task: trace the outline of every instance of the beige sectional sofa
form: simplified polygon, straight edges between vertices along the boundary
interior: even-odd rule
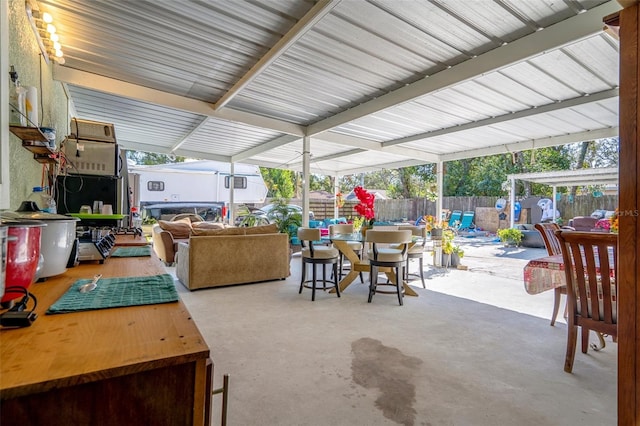
[[[178,242],[176,274],[181,283],[190,290],[213,287],[285,279],[290,273],[290,256],[288,235],[277,231],[277,225],[272,225],[242,228],[229,228],[218,230],[193,229],[189,240]]]

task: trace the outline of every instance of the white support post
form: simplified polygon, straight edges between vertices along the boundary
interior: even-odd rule
[[[306,135],[303,139],[303,194],[302,192],[303,215],[302,222],[304,227],[309,227],[309,187],[310,165],[310,137]]]
[[[515,214],[515,179],[511,177],[510,202],[509,200],[510,210],[510,228],[513,228],[515,224],[514,216]]]
[[[333,189],[334,193],[334,197],[336,197],[336,202],[334,202],[334,217],[336,220],[339,216],[339,209],[337,203],[337,199],[336,194],[338,194],[339,190],[339,175],[335,175],[337,176],[334,176],[334,187]]]
[[[437,184],[437,192],[436,213],[436,220],[438,221],[442,220],[443,202],[443,186],[444,162],[438,161],[436,166],[437,168],[436,172]]]
[[[232,162],[230,165],[229,188],[229,224],[235,224],[235,218],[234,195],[234,183],[235,163]]]
[[[552,209],[553,207],[552,216],[552,222],[555,223],[556,223],[557,219],[556,217],[557,205],[556,196],[557,192],[557,188],[558,187],[554,186],[552,188]]]

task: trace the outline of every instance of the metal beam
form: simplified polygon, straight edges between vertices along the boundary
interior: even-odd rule
[[[588,96],[583,96],[562,101],[512,113],[455,126],[423,133],[388,141],[382,143],[383,147],[387,147],[426,139],[481,127],[523,118],[530,117],[535,115],[547,113],[562,109],[568,108],[618,97],[620,91],[616,88],[599,92]]]
[[[270,150],[281,146],[286,145],[300,139],[301,138],[289,135],[285,135],[276,138],[268,142],[262,143],[258,146],[248,149],[240,153],[236,154],[231,157],[234,162],[240,162],[253,156],[266,152]]]
[[[257,61],[255,65],[236,82],[213,106],[216,111],[223,107],[229,102],[243,89],[256,78],[305,34],[309,30],[319,22],[323,17],[329,13],[339,4],[341,0],[319,0],[296,24],[263,56]]]
[[[551,50],[555,50],[567,44],[603,31],[602,17],[617,12],[621,8],[615,0],[611,0],[603,4],[544,29],[536,32],[447,69],[408,85],[368,102],[359,105],[309,126],[308,134],[313,135],[380,111],[415,99],[430,93],[450,87],[473,78],[505,67]]]
[[[428,162],[438,162],[438,155],[434,153],[428,153],[421,151],[417,151],[413,149],[401,147],[384,147],[385,143],[338,133],[327,131],[313,137],[314,140],[321,140],[332,143],[366,149],[367,150],[385,152],[392,154],[405,156],[410,159],[419,159]]]
[[[305,132],[304,127],[287,122],[227,108],[215,112],[210,103],[145,87],[115,79],[110,78],[54,64],[53,69],[53,76],[54,80],[114,95],[146,102],[210,117],[237,122],[257,127],[302,137]]]
[[[208,153],[201,152],[197,151],[183,150],[178,150],[173,153],[180,156],[192,158],[196,158],[206,160],[212,160],[221,162],[232,163],[230,156],[219,155]]]
[[[206,124],[208,120],[208,117],[204,117],[200,122],[198,125],[194,126],[194,128],[178,142],[172,146],[171,150],[169,151],[173,152],[179,148],[186,142],[188,138],[194,134]]]
[[[472,150],[461,151],[449,154],[444,154],[440,156],[442,161],[450,161],[463,159],[515,152],[565,144],[619,136],[619,129],[617,126],[609,128],[600,129],[570,134],[537,139],[528,140]]]

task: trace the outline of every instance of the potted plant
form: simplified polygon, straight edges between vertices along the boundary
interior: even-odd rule
[[[521,230],[514,228],[508,228],[504,229],[498,230],[498,236],[501,242],[503,242],[505,246],[519,246],[523,238],[523,234]]]
[[[460,264],[460,260],[464,255],[464,250],[458,245],[454,243],[455,234],[452,230],[448,229],[442,232],[442,265],[458,266]]]
[[[297,231],[298,227],[302,226],[302,216],[299,211],[289,205],[289,200],[281,198],[273,200],[274,208],[269,211],[267,217],[272,223],[276,223],[278,227],[278,231],[282,233],[287,233],[289,236],[290,244],[293,244],[293,240],[297,238]]]
[[[360,202],[353,209],[365,219],[361,227],[361,231],[364,237],[367,228],[372,228],[375,222],[375,212],[374,208],[375,196],[373,193],[369,192],[360,186],[356,186],[353,191]]]

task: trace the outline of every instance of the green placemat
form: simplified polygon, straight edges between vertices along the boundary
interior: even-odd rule
[[[82,293],[78,290],[80,286],[92,281],[92,279],[84,279],[76,281],[69,290],[48,309],[46,314],[57,314],[110,308],[175,302],[179,300],[172,275],[162,274],[153,276],[135,277],[104,278],[99,280],[97,288],[90,292]]]
[[[111,257],[136,257],[151,256],[151,246],[142,246],[140,247],[117,247],[111,255]]]

